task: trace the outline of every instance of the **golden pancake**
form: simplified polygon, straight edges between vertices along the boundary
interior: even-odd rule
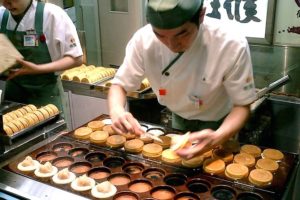
[[[139,153],[141,152],[144,145],[144,142],[142,140],[138,139],[131,139],[133,140],[129,140],[125,142],[124,147],[126,151],[133,153]]]
[[[148,157],[156,158],[161,156],[161,154],[163,150],[162,146],[158,144],[152,143],[148,144],[147,144],[143,146],[143,148],[142,152],[143,156]]]
[[[213,174],[218,174],[224,172],[225,168],[225,162],[221,159],[206,159],[203,164],[203,168],[206,173]]]
[[[59,109],[57,108],[58,107],[53,104],[49,104],[45,106],[49,107],[48,108],[52,109],[52,110],[55,114],[55,115],[59,113]]]
[[[159,136],[159,138],[163,141],[161,142],[154,140],[154,143],[157,144],[161,145],[163,148],[164,149],[170,148],[171,144],[171,137],[165,136]]]
[[[23,124],[19,121],[16,119],[14,120],[12,120],[11,123],[12,123],[17,126],[17,127],[19,131],[25,128]]]
[[[18,109],[22,114],[22,116],[26,114],[27,113],[26,109],[23,108],[25,107],[22,107]]]
[[[28,122],[24,117],[21,117],[16,119],[16,120],[20,121],[24,127],[25,128],[29,127],[30,126]]]
[[[23,115],[21,111],[17,110],[13,111],[12,112],[18,117],[22,117]]]
[[[3,123],[6,123],[12,121],[13,119],[10,115],[6,114],[4,115],[3,116]]]
[[[233,159],[233,155],[232,153],[222,149],[214,149],[212,153],[212,158],[217,159],[221,159],[225,162],[227,163],[232,161]]]
[[[265,149],[262,153],[262,157],[264,158],[268,158],[276,161],[280,161],[284,158],[284,154],[280,151],[275,149]]]
[[[44,119],[46,119],[50,118],[50,115],[46,109],[42,108],[38,109],[37,112],[40,112],[44,117]]]
[[[248,154],[244,153],[239,153],[241,154],[236,154],[234,157],[234,163],[236,163],[244,165],[248,167],[251,167],[255,165],[255,159],[253,155]]]
[[[228,178],[233,179],[235,180],[244,178],[248,176],[248,171],[249,173],[248,167],[247,167],[244,165],[236,163],[231,163],[233,164],[230,164],[226,167],[225,174]]]
[[[37,110],[37,107],[36,106],[32,104],[28,104],[27,106],[33,111]]]
[[[213,150],[212,149],[202,154],[203,157],[206,158],[212,157],[212,154]]]
[[[111,135],[113,136],[109,136],[107,139],[106,144],[108,147],[115,148],[119,148],[123,147],[124,143],[126,142],[126,138],[124,136],[120,135]]]
[[[32,110],[30,106],[26,105],[26,106],[21,107],[26,110],[27,113],[34,111],[35,110]]]
[[[90,135],[93,131],[91,128],[87,127],[81,127],[77,129],[74,131],[74,137],[80,139],[89,139]]]
[[[181,157],[178,156],[174,151],[170,149],[167,149],[163,151],[161,157],[162,155],[162,161],[166,162],[167,163],[173,164],[177,164],[181,163],[181,159],[182,161]]]
[[[198,167],[202,165],[204,160],[204,156],[203,155],[199,155],[197,156],[196,156],[190,159],[183,159],[182,161],[182,165],[189,168],[194,168]]]
[[[35,121],[32,117],[27,114],[23,117],[27,122],[28,122],[29,126],[33,126],[36,122]]]
[[[14,123],[10,122],[5,125],[8,126],[13,132],[14,133],[18,132],[19,130],[19,129]]]
[[[53,110],[49,107],[47,106],[45,106],[42,108],[48,112],[50,117],[54,116],[55,114]]]
[[[106,125],[103,127],[103,131],[105,131],[109,133],[109,135],[111,135],[118,134],[113,130],[111,125]]]
[[[10,127],[4,124],[3,127],[3,128],[7,135],[12,136],[14,132],[13,131]]]
[[[263,159],[259,159],[257,162],[255,167],[258,169],[262,169],[272,172],[274,172],[278,170],[279,166],[277,162],[271,159],[265,158]]]
[[[19,117],[15,114],[16,113],[10,112],[5,115],[9,116],[9,118],[11,118],[13,120]]]
[[[123,136],[128,140],[135,139],[136,137],[136,135],[132,133],[122,133],[118,134]]]
[[[249,181],[255,185],[260,186],[265,186],[271,184],[273,177],[272,173],[266,170],[260,169],[255,169],[251,171],[248,178],[249,178]]]
[[[45,120],[45,118],[42,113],[37,110],[32,112],[32,113],[38,117],[38,121],[40,122],[44,120]]]
[[[103,129],[101,128],[103,128],[105,124],[101,121],[97,120],[93,121],[92,121],[87,124],[87,127],[91,128],[93,131],[99,131]]]
[[[244,145],[242,146],[240,151],[241,153],[245,153],[253,155],[255,158],[260,157],[261,153],[261,149],[258,146],[246,144],[247,145]]]
[[[103,131],[95,131],[91,133],[90,136],[90,141],[93,143],[100,144],[104,144],[109,136],[109,134],[107,132]]]

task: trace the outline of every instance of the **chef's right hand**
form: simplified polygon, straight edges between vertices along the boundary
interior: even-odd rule
[[[140,135],[144,133],[137,119],[135,119],[133,115],[131,113],[124,110],[123,111],[121,110],[117,111],[115,110],[111,112],[110,116],[112,120],[112,128],[117,132],[121,134],[124,133],[134,133],[132,134]]]

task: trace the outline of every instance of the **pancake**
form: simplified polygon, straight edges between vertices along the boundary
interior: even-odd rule
[[[230,164],[226,167],[225,174],[228,178],[235,180],[241,179],[247,177],[247,176],[249,172],[248,167],[247,167],[244,165],[236,163],[231,163],[233,164]]]
[[[143,156],[148,157],[155,158],[160,157],[163,150],[162,146],[159,145],[154,143],[149,143],[151,144],[147,144],[143,146],[143,148],[142,152]]]
[[[182,165],[189,168],[194,168],[199,167],[203,164],[204,158],[204,156],[203,155],[199,155],[197,156],[196,156],[190,159],[183,159],[182,161]]]
[[[76,176],[76,175],[68,170],[68,168],[66,168],[60,171],[52,177],[53,182],[57,184],[68,184],[75,180]]]
[[[275,149],[265,149],[262,153],[262,157],[264,158],[268,158],[276,161],[280,161],[284,158],[284,154],[280,151]]]
[[[19,130],[19,129],[14,123],[10,122],[5,125],[10,128],[13,132],[14,133],[18,132]]]
[[[52,110],[55,114],[55,115],[59,113],[59,109],[53,104],[49,104],[45,106],[49,108],[51,109],[52,109]]]
[[[255,169],[251,171],[249,175],[249,181],[255,185],[258,186],[266,186],[272,183],[273,177],[272,173],[266,170],[260,169]]]
[[[95,185],[95,180],[91,178],[86,176],[87,175],[83,175],[81,176],[76,178],[71,184],[71,188],[75,190],[76,191],[86,191],[92,189]]]
[[[90,138],[90,134],[94,131],[90,128],[88,127],[81,127],[77,129],[74,131],[74,137],[80,139],[88,139]]]
[[[99,131],[103,129],[101,128],[103,128],[105,124],[101,121],[97,120],[93,121],[92,121],[87,124],[87,127],[91,128],[93,131]]]
[[[244,153],[239,153],[241,154],[236,154],[234,157],[234,163],[236,163],[244,165],[248,167],[253,167],[255,164],[255,159],[253,155],[248,154]]]
[[[128,140],[135,139],[136,137],[136,135],[132,133],[122,133],[118,134],[123,136]]]
[[[218,174],[224,172],[225,168],[225,162],[221,159],[206,159],[203,164],[203,168],[206,173],[213,174]]]
[[[146,144],[153,143],[153,139],[148,136],[146,135],[148,134],[142,134],[141,136],[140,134],[140,139]]]
[[[29,127],[30,125],[27,120],[23,117],[20,117],[15,120],[18,120],[21,124],[22,122],[22,124],[24,127],[25,128]]]
[[[92,188],[91,193],[93,197],[101,199],[105,199],[113,197],[116,194],[117,190],[116,186],[115,186],[108,181],[103,181],[105,182],[100,183],[94,187]]]
[[[105,144],[106,141],[109,136],[109,134],[105,131],[95,131],[91,133],[90,136],[90,140],[92,143],[101,144]]]
[[[106,144],[108,147],[115,148],[119,148],[123,147],[124,143],[126,142],[126,138],[124,136],[120,135],[111,135],[113,136],[109,136],[107,139]]]
[[[113,130],[111,125],[106,125],[101,129],[104,131],[108,132],[109,135],[114,135],[118,133]]]
[[[55,115],[55,112],[50,108],[51,107],[45,106],[42,108],[48,112],[50,117]]]
[[[43,115],[44,119],[46,119],[50,118],[50,113],[49,115],[48,111],[43,108],[41,108],[36,111],[39,112]]]
[[[214,149],[212,153],[212,158],[217,159],[221,159],[225,162],[228,163],[232,161],[233,159],[233,153],[225,150],[223,149]]]
[[[12,136],[14,132],[13,131],[10,127],[4,124],[3,127],[3,129],[8,136]]]
[[[259,159],[256,164],[255,167],[258,169],[262,169],[272,172],[274,172],[278,170],[279,166],[277,162],[271,159],[265,158],[263,159]]]
[[[30,156],[27,156],[24,160],[17,165],[17,169],[21,171],[27,172],[36,170],[38,168],[40,164],[37,160],[33,160]]]
[[[20,131],[24,129],[25,128],[23,124],[18,120],[17,119],[19,118],[13,120],[9,123],[12,123],[17,126],[18,130]]]
[[[167,136],[159,136],[159,138],[163,141],[161,142],[160,142],[156,140],[154,140],[154,143],[157,144],[161,145],[163,148],[164,149],[170,148],[171,144],[171,138]]]
[[[257,146],[255,145],[251,145],[247,144],[242,146],[240,151],[241,153],[245,153],[253,155],[255,158],[260,157],[261,153],[261,149]]]
[[[32,112],[33,113],[28,113],[24,116],[27,116],[31,118],[32,120],[33,118],[34,124],[35,124],[39,123],[41,118],[42,120],[43,118],[43,117],[40,113],[39,117],[35,114]]]
[[[183,135],[172,136],[171,139],[171,143],[170,150],[171,148],[174,152],[175,151],[179,149],[184,148],[187,144],[189,140],[189,138],[190,132],[188,132]]]
[[[178,156],[174,151],[170,149],[167,149],[163,151],[161,157],[162,155],[162,161],[166,162],[167,163],[173,164],[177,164],[181,163],[181,159],[182,161],[181,157]]]
[[[142,140],[138,139],[131,139],[133,140],[126,141],[124,145],[124,147],[127,152],[134,153],[139,153],[141,152],[144,145],[144,142]]]

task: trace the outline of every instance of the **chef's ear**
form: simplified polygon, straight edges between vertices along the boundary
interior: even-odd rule
[[[205,17],[206,7],[203,6],[200,13],[199,20],[200,24],[203,23],[204,17]]]

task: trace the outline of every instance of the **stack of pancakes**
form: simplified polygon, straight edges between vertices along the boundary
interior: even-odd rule
[[[18,132],[23,130],[47,119],[60,113],[58,109],[55,105],[51,104],[49,104],[40,108],[38,108],[34,105],[33,104],[29,104],[13,111],[7,113],[3,115],[3,128],[5,132],[7,135],[11,136]]]

